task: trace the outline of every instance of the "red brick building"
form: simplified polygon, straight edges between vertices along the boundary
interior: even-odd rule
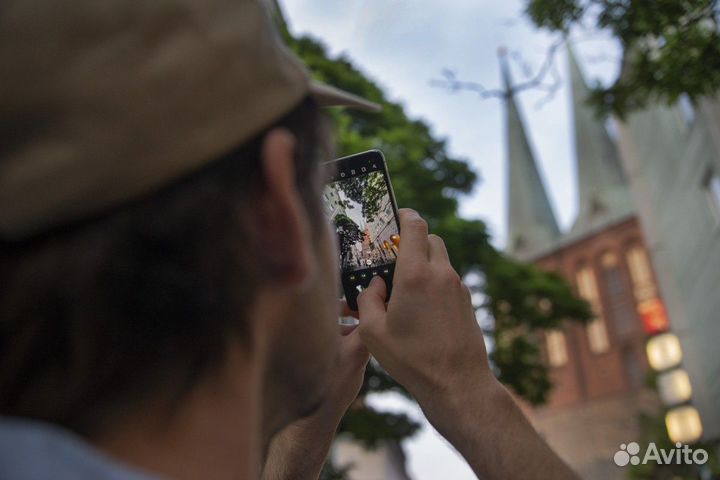
[[[646,332],[643,323],[664,318],[652,268],[615,142],[585,102],[587,87],[573,54],[569,52],[579,193],[578,216],[568,232],[560,231],[537,167],[514,96],[507,66],[502,69],[508,93],[506,100],[509,186],[508,253],[518,259],[535,263],[541,268],[562,274],[591,305],[595,318],[586,326],[568,323],[562,330],[548,332],[541,341],[554,385],[548,404],[531,412],[532,421],[549,442],[585,479],[625,478],[625,471],[614,465],[612,459],[620,444],[638,440],[637,419],[639,412],[656,409],[659,403],[654,392],[644,388],[648,368],[644,347]]]

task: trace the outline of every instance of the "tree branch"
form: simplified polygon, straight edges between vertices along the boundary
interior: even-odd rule
[[[551,44],[547,51],[545,59],[536,73],[532,75],[528,64],[524,62],[519,52],[512,52],[511,57],[519,64],[528,80],[512,85],[509,92],[501,88],[490,89],[478,82],[461,80],[453,70],[447,68],[442,70],[443,79],[433,79],[429,82],[432,87],[445,89],[453,93],[461,91],[468,91],[478,94],[482,99],[493,98],[504,98],[511,94],[533,89],[545,91],[546,95],[536,105],[537,109],[552,99],[561,86],[561,77],[557,69],[555,58],[558,49],[565,44],[566,38],[562,37]]]

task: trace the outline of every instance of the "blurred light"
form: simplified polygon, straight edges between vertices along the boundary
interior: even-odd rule
[[[649,362],[652,368],[658,371],[664,370],[679,365],[682,360],[682,349],[678,337],[671,333],[666,333],[650,338],[646,346],[646,351]]]
[[[545,314],[546,314],[550,313],[553,307],[553,306],[552,302],[548,299],[547,298],[543,298],[538,302],[538,306],[541,312]]]
[[[658,390],[661,398],[664,404],[669,406],[674,405],[688,401],[692,395],[692,388],[689,377],[686,371],[682,369],[674,369],[658,376]]]
[[[683,406],[668,411],[665,418],[666,425],[670,439],[674,442],[679,442],[685,444],[690,444],[695,442],[701,438],[703,430],[700,416],[697,410],[691,406]]]
[[[669,328],[669,323],[663,303],[657,298],[641,302],[638,306],[638,312],[640,315],[643,327],[647,334],[652,335],[665,331]]]

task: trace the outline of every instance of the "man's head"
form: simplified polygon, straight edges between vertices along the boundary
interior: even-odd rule
[[[0,94],[6,106],[0,116],[0,132],[6,140],[0,158],[0,414],[28,416],[59,423],[89,435],[97,435],[146,402],[167,404],[169,413],[197,385],[224,364],[229,351],[238,352],[259,368],[266,432],[311,409],[320,401],[337,348],[335,245],[319,205],[323,180],[320,162],[328,157],[328,137],[319,103],[364,104],[356,97],[312,84],[304,70],[283,47],[260,1],[108,2],[80,1],[56,11],[56,2],[42,0],[43,12],[19,0],[10,0],[0,21],[0,58],[16,76],[3,83]]]
[[[0,392],[0,413],[33,417],[57,422],[86,434],[97,433],[117,417],[151,399],[172,406],[198,382],[223,363],[228,347],[239,344],[247,356],[263,355],[268,371],[264,388],[269,414],[282,417],[306,413],[319,399],[337,344],[334,245],[319,205],[322,172],[318,162],[328,154],[321,113],[313,100],[306,100],[272,127],[201,170],[147,197],[92,219],[27,241],[2,243],[0,303]],[[274,400],[294,398],[285,408],[297,410],[282,412]],[[276,310],[269,312],[260,303],[270,299]]]

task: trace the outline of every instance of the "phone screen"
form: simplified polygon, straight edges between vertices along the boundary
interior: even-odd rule
[[[323,195],[326,214],[333,225],[338,237],[339,263],[341,267],[341,278],[346,299],[352,309],[357,310],[356,298],[359,292],[368,285],[373,276],[379,275],[383,277],[390,293],[395,262],[397,257],[400,240],[396,206],[384,159],[380,151],[370,151],[333,161],[334,171]]]

